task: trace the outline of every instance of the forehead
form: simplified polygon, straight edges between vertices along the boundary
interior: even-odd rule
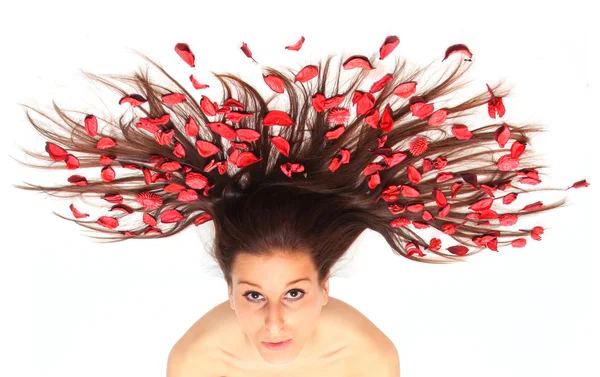
[[[310,276],[315,269],[309,254],[297,252],[296,253],[280,252],[275,252],[269,255],[262,255],[260,256],[242,252],[237,255],[232,270],[232,274],[247,278],[254,277],[258,279],[266,277],[270,278],[280,276],[287,279],[291,275],[295,275],[303,273]]]

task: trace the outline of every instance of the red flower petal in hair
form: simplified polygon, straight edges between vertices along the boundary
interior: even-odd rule
[[[194,68],[195,66],[195,57],[194,55],[190,49],[188,44],[184,43],[177,43],[175,46],[175,50],[178,55],[191,67]]]
[[[447,204],[444,206],[438,211],[437,216],[441,218],[443,218],[447,216],[451,208],[450,204]]]
[[[527,205],[520,210],[525,211],[532,211],[542,209],[545,207],[541,201],[537,201],[533,203]]]
[[[310,65],[303,67],[296,75],[293,82],[306,82],[312,79],[318,75],[319,71],[318,72],[318,67],[314,65]]]
[[[412,156],[417,156],[422,154],[426,151],[428,147],[428,143],[426,139],[422,137],[417,137],[417,138],[413,140],[410,144],[409,150],[414,155]]]
[[[418,183],[422,178],[422,176],[420,172],[414,166],[410,164],[408,164],[407,167],[407,171],[409,180],[414,183]]]
[[[161,101],[165,103],[166,104],[172,105],[182,103],[186,101],[186,97],[183,94],[179,93],[169,93],[171,94],[166,94],[161,96]]]
[[[179,201],[186,202],[190,202],[198,200],[198,195],[196,191],[192,189],[187,189],[183,191],[182,191],[178,194],[177,199]]]
[[[284,48],[287,50],[299,51],[303,44],[305,40],[305,39],[302,35],[301,37],[295,44],[287,46]]]
[[[145,208],[152,209],[156,209],[161,206],[163,202],[160,196],[150,192],[141,192],[136,195],[135,200]]]
[[[329,98],[324,101],[324,109],[334,108],[342,103],[346,97],[345,94],[340,94]]]
[[[261,160],[262,160],[262,158],[258,158],[251,152],[244,152],[239,155],[239,156],[236,161],[236,166],[240,168],[242,168],[253,164]]]
[[[283,173],[290,178],[292,178],[292,172],[300,172],[304,171],[304,166],[302,165],[303,164],[286,162],[286,163],[281,164],[280,167]]]
[[[406,249],[407,255],[408,257],[412,257],[415,253],[416,254],[422,257],[424,255],[422,252],[416,244],[412,242],[411,242],[406,245]]]
[[[438,189],[434,189],[432,193],[432,197],[433,197],[438,207],[443,207],[447,205],[447,201],[443,192]]]
[[[459,190],[463,187],[464,184],[460,182],[456,182],[451,185],[451,199],[455,199],[456,195],[457,195]]]
[[[167,161],[169,162],[164,162],[164,163],[160,165],[160,169],[169,172],[173,172],[178,170],[182,168],[180,163],[176,161]]]
[[[85,117],[84,122],[85,127],[84,125],[86,131],[89,136],[94,137],[97,135],[97,121],[96,117],[92,114],[89,114]]]
[[[535,226],[531,231],[531,237],[535,240],[540,241],[541,239],[541,234],[545,233],[544,232],[544,228],[540,226]]]
[[[68,154],[66,160],[65,159],[67,169],[72,170],[77,169],[80,165],[78,158],[71,154]]]
[[[412,221],[412,225],[417,229],[424,229],[429,228],[429,225],[426,223],[425,223],[418,221]]]
[[[502,214],[504,215],[500,215],[499,220],[500,224],[506,226],[515,225],[518,220],[518,216],[515,214]]]
[[[445,168],[447,166],[448,162],[447,158],[444,156],[438,156],[436,159],[436,161],[434,167],[436,170],[440,170]]]
[[[272,110],[267,113],[263,119],[262,126],[291,126],[295,125],[295,123],[288,114],[282,111],[278,110]]]
[[[330,110],[327,118],[329,123],[332,124],[336,125],[343,124],[347,122],[350,116],[350,113],[348,109],[344,108],[334,108]]]
[[[379,60],[383,60],[384,59],[398,46],[399,42],[399,38],[396,36],[387,36],[379,50]]]
[[[187,172],[185,179],[185,183],[190,187],[196,189],[202,189],[208,184],[208,180],[205,176],[200,173],[194,172],[189,172],[188,174]]]
[[[123,196],[117,193],[108,193],[104,195],[103,194],[103,199],[110,203],[117,204],[121,204],[123,201]]]
[[[414,96],[408,101],[411,103],[410,108],[412,114],[422,120],[433,113],[434,107],[432,104],[425,103],[420,97]],[[421,99],[414,102],[412,99]]]
[[[382,191],[381,197],[387,202],[393,202],[397,200],[400,193],[400,191],[399,187],[395,186],[388,186],[387,188]]]
[[[497,189],[482,183],[480,186],[480,190],[483,191],[489,196],[493,198],[495,197],[494,191]]]
[[[392,112],[391,108],[389,104],[386,104],[381,117],[381,121],[379,125],[380,129],[384,132],[388,132],[391,131],[392,127],[393,127],[394,123],[392,116]]]
[[[449,172],[440,172],[436,177],[436,182],[439,183],[449,180],[454,178],[454,174]]]
[[[175,144],[173,150],[173,154],[177,157],[181,159],[185,158],[186,154],[185,150],[183,146],[180,142],[175,142]]]
[[[526,239],[524,238],[519,238],[511,241],[511,243],[512,247],[516,248],[520,248],[526,246]]]
[[[433,218],[433,217],[429,211],[425,210],[422,215],[423,220],[428,221],[432,220]]]
[[[428,158],[423,158],[422,167],[423,174],[433,169],[434,168],[434,164],[432,160]]]
[[[113,206],[112,206],[110,210],[108,211],[113,211],[117,210],[127,214],[130,214],[134,212],[134,210],[130,207],[124,204],[117,204]]]
[[[370,70],[374,69],[369,60],[366,56],[360,55],[354,55],[348,58],[347,58],[343,64],[343,69],[347,70],[357,68],[361,68],[366,70]]]
[[[160,221],[164,223],[173,223],[181,221],[185,218],[183,216],[178,210],[174,209],[169,209],[167,210],[166,210],[160,214]]]
[[[436,251],[440,250],[441,246],[441,240],[437,238],[432,238],[429,243],[429,248],[432,250]]]
[[[238,137],[242,140],[248,142],[252,142],[260,138],[260,133],[253,129],[236,129],[235,132],[237,136]]]
[[[119,100],[119,105],[120,105],[124,103],[128,103],[133,107],[137,107],[147,102],[147,99],[142,96],[138,94],[131,94],[131,95],[123,97]]]
[[[501,97],[496,97],[492,91],[488,84],[486,84],[488,91],[492,97],[488,102],[488,113],[491,118],[496,118],[496,112],[500,118],[505,114],[505,108]]]
[[[314,108],[316,112],[323,112],[325,108],[325,101],[326,97],[323,94],[319,93],[315,93],[312,97],[312,103]]]
[[[451,130],[452,133],[457,139],[462,140],[467,140],[472,138],[473,134],[468,130],[467,126],[466,126],[462,124],[454,124]]]
[[[45,150],[54,161],[63,161],[67,158],[67,154],[69,154],[64,149],[56,144],[50,142],[46,142]]]
[[[184,127],[185,131],[185,133],[189,136],[194,137],[198,135],[199,129],[198,125],[194,118],[191,116],[189,116],[187,121]]]
[[[503,202],[503,204],[507,205],[510,204],[516,200],[518,194],[516,193],[509,193],[502,198]]]
[[[205,157],[203,158],[209,157],[219,152],[221,152],[220,148],[209,142],[204,140],[197,140],[195,143],[196,148],[201,157]]]
[[[391,157],[383,156],[385,164],[386,164],[388,168],[390,168],[398,164],[404,160],[407,156],[405,153],[401,152],[394,152]]]
[[[67,179],[70,183],[82,186],[87,186],[88,184],[87,180],[84,176],[78,175],[72,175]]]
[[[160,130],[152,135],[154,136],[154,137],[158,144],[163,145],[169,145],[171,142],[174,135],[174,129],[170,129],[168,130]]]
[[[207,96],[203,95],[199,103],[202,110],[206,115],[211,116],[215,116],[217,112],[217,107]]]
[[[80,218],[84,218],[89,217],[89,214],[83,213],[77,210],[74,206],[74,204],[71,204],[69,207],[74,217],[78,219]]]
[[[270,138],[271,143],[284,155],[284,156],[289,157],[290,146],[288,141],[284,138],[279,136],[274,136]]]
[[[170,183],[172,184],[169,184],[163,188],[163,191],[171,193],[177,193],[182,191],[185,190],[185,186],[178,184],[174,183]]]
[[[330,131],[326,132],[325,137],[330,140],[333,140],[338,138],[344,133],[346,129],[344,125],[341,125],[337,127]]]
[[[366,176],[370,175],[377,171],[383,170],[385,168],[378,163],[370,163],[362,170],[362,174]]]
[[[511,155],[512,154],[509,154],[501,156],[497,163],[499,170],[504,171],[510,171],[518,167],[519,165],[519,160]]]
[[[449,252],[456,255],[463,256],[467,254],[469,250],[467,247],[460,245],[455,245],[457,246],[452,246],[445,249],[449,251]]]
[[[431,114],[431,115],[428,120],[428,125],[433,126],[437,126],[443,124],[443,123],[447,118],[449,111],[445,108],[441,109],[439,109]]]
[[[101,216],[97,221],[96,223],[101,226],[105,227],[109,229],[114,229],[119,226],[119,224],[118,219],[107,216]]]
[[[368,186],[371,190],[374,189],[381,183],[379,171],[369,176],[368,182]]]
[[[104,137],[100,139],[99,139],[96,145],[96,148],[99,149],[107,149],[113,147],[117,145],[113,139],[109,137]]]
[[[580,188],[589,186],[589,184],[586,179],[575,182],[572,186],[571,186],[567,188],[567,190],[571,188]]]
[[[402,185],[401,183],[400,187],[400,191],[403,197],[419,197],[420,195],[419,191],[412,187],[407,185]]]
[[[494,199],[492,198],[484,198],[470,205],[471,206],[467,207],[473,211],[482,211],[490,209],[493,203]]]
[[[204,89],[209,88],[209,85],[198,82],[193,75],[190,75],[189,77],[190,81],[191,81],[194,88],[197,89]]]
[[[375,108],[373,108],[367,112],[364,119],[367,124],[372,128],[376,129],[378,128],[379,120],[379,111]]]
[[[397,215],[397,214],[405,212],[406,208],[406,206],[398,204],[399,203],[395,203],[390,205],[389,204],[388,208],[392,214]]]
[[[212,131],[218,134],[226,139],[230,141],[236,138],[236,133],[234,129],[229,125],[221,122],[211,122],[206,124]]]
[[[277,93],[284,93],[284,81],[282,78],[272,74],[268,74],[270,75],[263,75],[263,79],[267,85],[270,89]]]
[[[254,62],[258,64],[256,60],[252,57],[252,53],[245,42],[244,41],[241,47],[240,47],[242,51],[247,57],[252,59]]]
[[[194,221],[193,220],[195,226],[198,226],[208,221],[212,220],[212,216],[211,215],[207,213],[203,213],[195,218]]]
[[[371,93],[376,93],[380,91],[393,79],[393,75],[391,74],[385,74],[382,78],[377,81],[373,83],[369,91]]]
[[[424,204],[422,203],[412,203],[406,205],[406,210],[410,212],[417,213],[421,212],[424,208]]]
[[[511,146],[511,156],[516,159],[519,158],[524,151],[526,147],[526,145],[525,144],[518,141],[514,141]]]
[[[503,148],[510,138],[510,131],[509,127],[505,124],[503,122],[503,125],[498,128],[495,132],[494,138],[495,140],[501,148]]]
[[[394,88],[393,93],[398,96],[402,98],[408,98],[416,92],[416,88],[417,82],[413,81],[409,81],[404,83],[400,84]]]
[[[144,213],[143,216],[143,222],[148,225],[152,226],[156,226],[157,223],[155,218],[149,214],[148,213]]]
[[[465,44],[455,44],[450,46],[446,49],[444,58],[443,58],[442,62],[448,58],[451,55],[455,53],[461,53],[469,57],[470,58],[472,58],[472,54],[468,48]]]
[[[410,224],[410,220],[407,218],[401,217],[393,219],[390,223],[390,226],[396,228],[397,228],[409,225]]]
[[[375,103],[375,98],[372,93],[367,92],[365,93],[359,91],[355,91],[352,99],[352,103],[357,105],[356,115],[361,115],[365,114],[373,108]]]
[[[113,181],[116,175],[114,169],[110,166],[105,166],[101,171],[101,179],[106,182],[110,182]]]

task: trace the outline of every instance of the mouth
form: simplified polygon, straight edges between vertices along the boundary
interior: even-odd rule
[[[271,350],[279,350],[284,348],[293,340],[291,339],[286,339],[288,340],[284,340],[276,342],[268,342],[262,341],[261,343],[267,348]]]

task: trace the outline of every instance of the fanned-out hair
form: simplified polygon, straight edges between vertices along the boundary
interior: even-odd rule
[[[102,214],[94,216],[70,203],[73,218],[57,215],[94,231],[93,238],[111,241],[172,236],[190,225],[213,221],[216,235],[212,254],[230,283],[233,258],[240,252],[264,255],[275,252],[298,251],[310,253],[322,280],[360,234],[368,227],[382,235],[394,251],[410,260],[429,263],[447,263],[461,260],[486,248],[496,251],[504,244],[522,248],[529,238],[540,240],[543,227],[520,229],[519,218],[563,205],[564,200],[552,203],[523,199],[523,194],[538,191],[540,164],[534,164],[534,155],[528,146],[531,135],[542,130],[539,126],[508,124],[500,120],[506,111],[502,100],[509,92],[483,83],[480,93],[450,106],[446,97],[456,98],[467,85],[463,77],[472,63],[470,50],[463,44],[449,46],[441,63],[446,76],[433,83],[421,78],[428,69],[410,70],[399,57],[390,73],[377,73],[376,66],[393,51],[400,39],[389,35],[373,56],[353,55],[334,62],[335,55],[296,71],[263,67],[264,88],[254,87],[233,74],[214,74],[224,88],[220,101],[193,92],[209,88],[190,74],[188,83],[179,83],[157,63],[143,56],[174,84],[167,87],[151,81],[143,70],[130,77],[85,75],[113,89],[121,96],[113,99],[135,116],[104,119],[96,114],[79,112],[70,115],[53,103],[62,123],[35,109],[54,124],[48,128],[37,124],[27,111],[28,120],[47,140],[44,153],[26,152],[49,165],[24,164],[33,168],[74,170],[66,184],[52,187],[29,184],[15,187],[65,196],[97,197]],[[195,69],[195,57],[187,43],[177,43],[174,49],[184,63]],[[474,125],[475,109],[486,106],[491,123]],[[90,167],[100,177],[92,179],[77,170]],[[299,52],[305,37],[286,49]],[[240,50],[256,63],[245,42]],[[112,83],[109,78],[131,85],[127,90]],[[583,179],[568,188],[588,186]],[[425,239],[422,232],[438,232]]]

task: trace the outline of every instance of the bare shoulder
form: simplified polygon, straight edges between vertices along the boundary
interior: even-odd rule
[[[399,377],[399,357],[397,349],[392,341],[372,321],[353,306],[341,300],[330,297],[330,298],[332,317],[337,318],[336,322],[340,328],[348,335],[355,351],[361,354],[364,358],[360,364],[365,372],[369,371],[368,376],[375,370],[381,371],[377,375],[383,376]]]
[[[167,377],[196,377],[211,376],[218,364],[214,357],[214,344],[212,341],[218,333],[224,322],[224,315],[230,314],[227,310],[230,306],[224,307],[228,304],[227,300],[212,309],[206,313],[191,326],[180,338],[171,349],[168,359],[167,373]],[[198,374],[200,370],[203,374]]]

